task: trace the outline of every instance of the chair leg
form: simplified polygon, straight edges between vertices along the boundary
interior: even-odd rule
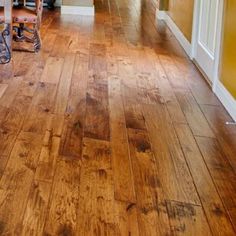
[[[18,42],[21,42],[25,40],[24,33],[24,25],[25,24],[21,23],[17,26],[13,26],[13,29],[16,33],[16,35],[14,35],[14,40]]]
[[[0,64],[4,64],[9,62],[11,59],[11,51],[9,47],[10,46],[9,43],[11,39],[9,38],[11,37],[10,32],[10,26],[9,24],[5,24],[3,30],[0,31]]]
[[[41,40],[40,34],[37,28],[38,27],[35,27],[34,32],[34,50],[35,52],[39,52],[39,50],[40,50],[42,45]]]
[[[32,27],[34,28],[30,28],[26,26],[23,25],[25,24],[21,24],[18,26],[14,26],[14,29],[16,33],[14,37],[14,40],[17,42],[24,42],[33,43],[33,52],[37,52],[41,49],[42,44],[38,25],[37,24]],[[30,51],[32,52],[31,50],[19,49],[13,49],[15,50]],[[26,34],[27,33],[29,34]]]

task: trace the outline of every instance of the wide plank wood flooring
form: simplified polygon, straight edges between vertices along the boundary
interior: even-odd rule
[[[197,236],[218,235],[236,236],[236,127],[224,125],[231,119],[200,74],[184,53],[174,37],[164,23],[155,19],[156,0],[95,0],[96,10],[96,17],[68,16],[61,16],[59,10],[44,12],[41,32],[44,45],[40,53],[14,52],[12,64],[0,65],[0,235],[61,236],[142,236],[193,235]]]

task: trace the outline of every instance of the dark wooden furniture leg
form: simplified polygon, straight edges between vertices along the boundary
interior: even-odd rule
[[[54,6],[55,0],[48,0],[46,1],[49,9],[54,9]]]
[[[11,60],[12,50],[12,0],[0,0],[0,6],[4,7],[4,16],[3,14],[4,20],[1,20],[0,27],[0,63],[7,63]]]
[[[10,46],[11,37],[10,24],[7,24],[3,23],[5,24],[0,24],[0,64],[4,64],[9,62],[11,59],[11,44]]]

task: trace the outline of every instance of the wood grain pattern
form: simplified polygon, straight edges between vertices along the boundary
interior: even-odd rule
[[[137,200],[138,216],[139,227],[141,235],[166,235],[170,234],[170,229],[168,223],[168,218],[167,211],[165,207],[165,202],[163,202],[162,187],[160,181],[158,177],[158,172],[157,168],[155,164],[155,158],[151,150],[151,146],[147,135],[144,131],[134,130],[129,129],[128,131],[130,146],[130,151],[131,157],[134,176],[134,181]]]
[[[2,97],[8,86],[7,84],[1,84],[0,87],[0,99]]]
[[[136,201],[133,183],[132,169],[130,165],[130,161],[128,141],[125,119],[124,111],[121,94],[121,88],[120,81],[118,77],[109,78],[109,94],[110,116],[111,137],[112,157],[113,169],[115,192],[115,199],[121,201],[125,201],[129,203],[133,203]]]
[[[51,202],[48,215],[46,219],[46,223],[44,231],[44,234],[49,235],[64,235],[62,234],[71,235],[76,235],[76,231],[77,209],[78,203],[79,197],[78,197],[80,182],[80,166],[78,162],[72,161],[64,161],[62,160],[58,162],[56,171],[55,176],[55,180],[53,186],[52,195],[50,201]]]
[[[232,121],[199,72],[186,55],[167,26],[163,21],[156,21],[157,0],[139,0],[135,1],[119,0],[95,0],[96,13],[94,17],[71,15],[61,15],[58,8],[53,11],[44,10],[41,30],[43,49],[37,54],[13,51],[13,59],[10,64],[0,66],[0,235],[71,236],[120,236],[229,235],[236,235],[236,148],[236,128],[225,125],[225,121]]]
[[[33,178],[37,162],[38,157],[40,150],[40,141],[41,137],[37,135],[29,133],[21,133],[17,139],[14,146],[10,156],[6,167],[1,179],[0,184],[1,191],[0,192],[0,214],[1,228],[2,234],[12,234],[12,235],[21,233],[21,226],[23,217],[23,213],[27,203],[28,196]]]
[[[57,91],[55,108],[54,113],[62,115],[64,114],[67,106],[67,102],[70,90],[70,87],[72,76],[75,60],[75,55],[73,54],[67,54],[65,58],[65,59],[62,71],[60,78],[60,80]]]
[[[66,118],[64,124],[61,142],[60,154],[64,156],[76,158],[81,158],[82,152],[82,141],[84,133],[85,120],[86,106],[86,94],[88,78],[89,74],[87,69],[88,65],[88,59],[86,55],[82,55],[78,54],[75,59],[75,64],[71,80],[70,91],[68,102],[66,109]]]
[[[194,185],[183,154],[176,134],[175,134],[170,117],[166,108],[163,104],[156,104],[155,106],[151,105],[147,105],[143,106],[145,120],[147,124],[147,129],[149,134],[150,140],[153,146],[153,151],[156,158],[157,163],[160,182],[162,182],[166,198],[182,202],[186,202],[196,204],[200,204]],[[185,179],[185,181],[181,180]]]
[[[122,201],[115,201],[115,210],[117,226],[119,230],[118,235],[135,235],[139,236],[140,235],[139,230],[139,226],[137,212],[137,207],[135,204]]]
[[[84,141],[83,159],[81,165],[81,182],[79,199],[78,218],[77,223],[78,231],[83,235],[118,235],[118,230],[115,214],[114,196],[113,181],[111,169],[111,153],[110,146],[109,142],[97,140],[90,139],[86,138]]]
[[[86,111],[85,126],[84,133],[85,137],[87,137],[104,140],[109,140],[110,138],[109,116],[108,103],[108,86],[107,84],[97,83],[89,83],[88,86],[86,97]]]
[[[51,191],[51,184],[43,181],[34,181],[31,187],[27,204],[24,215],[21,234],[24,235],[43,235],[44,226],[47,214],[48,210],[47,212],[49,198]]]
[[[207,121],[197,103],[191,93],[192,92],[186,91],[188,92],[177,91],[176,94],[181,107],[185,115],[190,127],[191,128],[194,135],[198,136],[211,137],[215,137],[215,136]]]
[[[233,122],[232,118],[229,115],[224,108],[217,106],[201,105],[201,108],[203,112],[211,127],[216,134],[217,139],[226,155],[226,157],[229,161],[234,170],[236,170],[236,158],[235,160],[236,152],[236,129],[234,126],[230,126],[226,124],[226,121]]]
[[[28,115],[27,116],[24,123],[23,128],[24,131],[40,133],[43,134],[46,130],[47,124],[47,120],[49,120],[50,115],[53,110],[54,104],[55,104],[55,100],[56,86],[53,84],[40,82],[42,83],[39,83],[35,93],[35,95],[31,104]]]
[[[235,211],[236,203],[235,198],[236,200],[235,185],[236,184],[235,177],[235,173],[232,167],[226,158],[222,150],[219,146],[218,142],[214,139],[201,137],[198,137],[197,140],[199,146],[202,153],[207,166],[208,166],[210,174],[211,174],[215,184],[219,192],[221,198],[229,215],[235,229]],[[217,212],[218,210],[217,206],[216,208]]]
[[[64,61],[62,58],[50,57],[47,60],[44,68],[43,73],[40,79],[41,82],[45,82],[57,84],[59,81],[61,74],[61,72]]]
[[[176,235],[212,235],[207,221],[205,217],[203,209],[199,206],[197,206],[189,204],[176,202],[172,201],[168,201],[167,206],[168,214],[170,218],[170,223],[172,232]]]
[[[222,200],[219,195],[216,187],[214,183],[206,165],[199,149],[189,127],[186,125],[179,124],[174,126],[176,130],[187,162],[192,175],[203,207],[210,226],[213,233],[217,234],[221,232],[221,228],[229,230],[228,234],[233,234],[233,231],[230,220],[228,219],[228,215]],[[221,214],[217,214],[216,208],[221,212]]]

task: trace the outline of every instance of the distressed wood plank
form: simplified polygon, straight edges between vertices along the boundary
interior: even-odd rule
[[[53,57],[49,57],[46,61],[42,75],[40,79],[41,82],[48,83],[58,84],[61,74],[64,61],[64,59],[62,58]]]
[[[21,133],[16,141],[5,170],[2,176],[0,183],[0,212],[1,232],[2,234],[19,235],[21,231],[22,227],[22,223],[24,212],[26,206],[31,184],[33,180],[35,170],[37,163],[40,150],[40,141],[42,137],[31,133]]]
[[[134,183],[137,200],[138,218],[140,233],[142,235],[166,235],[170,234],[169,221],[162,192],[162,184],[159,179],[158,172],[155,162],[155,158],[151,150],[151,145],[149,142],[148,136],[145,131],[141,131],[129,129],[128,131],[130,148],[130,152],[132,163],[134,178]]]
[[[211,137],[215,137],[215,136],[207,121],[202,112],[191,93],[189,91],[183,92],[185,91],[176,91],[177,98],[179,102],[183,112],[185,115],[187,121],[194,135],[198,136]]]
[[[196,204],[200,204],[200,203],[192,178],[187,166],[183,153],[176,134],[170,118],[166,107],[162,104],[158,104],[154,105],[147,105],[143,106],[145,120],[146,122],[151,144],[152,144],[154,154],[155,154],[158,168],[159,178],[162,184],[166,198],[167,199]]]
[[[50,115],[53,110],[55,102],[55,98],[56,88],[54,84],[46,83],[41,82],[38,86],[36,90],[36,94],[33,99],[31,106],[27,115],[23,126],[23,130],[26,131],[32,132],[39,133],[43,134],[46,130],[47,124],[47,120],[50,116]]]
[[[60,81],[58,85],[54,113],[62,115],[64,114],[66,109],[69,95],[71,83],[72,76],[75,60],[75,55],[73,54],[67,54],[65,57],[65,59],[62,71],[60,78]]]
[[[107,84],[89,83],[88,86],[86,98],[86,116],[85,121],[84,136],[86,137],[104,140],[109,140],[110,138],[109,116],[108,103],[108,88]]]
[[[57,167],[53,187],[50,203],[49,211],[45,223],[46,221],[44,232],[44,234],[49,235],[62,235],[66,233],[68,235],[76,235],[76,231],[77,211],[79,197],[80,175],[80,163],[73,161],[66,161],[62,160],[57,163]]]
[[[197,137],[197,142],[199,146],[205,161],[207,165],[214,182],[218,190],[219,194],[226,209],[230,217],[232,224],[236,230],[236,209],[236,193],[235,189],[236,185],[236,177],[235,172],[222,151],[222,150],[217,141],[214,139],[202,137]],[[216,213],[222,214],[220,208],[216,207]],[[230,227],[225,229],[221,231],[232,231]]]
[[[200,199],[213,234],[216,235],[220,232],[222,227],[226,230],[223,230],[229,234],[233,234],[232,226],[230,221],[228,218],[228,214],[215,186],[214,180],[208,170],[207,164],[206,165],[196,142],[190,129],[187,125],[181,124],[176,124],[175,127],[179,139],[187,162],[194,180]],[[222,214],[217,214],[218,210]]]
[[[204,235],[208,236],[212,235],[206,217],[205,217],[203,209],[199,206],[183,203],[171,201],[167,201],[168,216],[169,214],[171,228],[173,235],[196,235],[196,236],[200,235]]]
[[[49,198],[51,191],[51,183],[44,182],[40,181],[33,181],[30,191],[28,200],[26,208],[23,219],[21,235],[42,235],[43,233],[47,212]]]
[[[75,64],[73,73],[71,81],[70,92],[67,105],[66,112],[66,117],[63,129],[62,137],[61,142],[60,153],[61,155],[73,158],[81,158],[82,152],[82,140],[84,133],[85,120],[86,106],[86,95],[88,76],[88,61],[87,56],[82,55],[78,54],[75,59]]]
[[[112,173],[111,162],[111,154],[110,145],[107,141],[95,140],[86,138],[84,140],[83,153],[83,157],[81,165],[81,176],[80,181],[81,183],[79,197],[79,205],[77,223],[77,231],[84,235],[91,235],[95,234],[106,235],[117,235],[119,231],[115,216],[114,193]]]
[[[109,79],[109,96],[110,116],[111,138],[112,155],[113,171],[114,176],[115,196],[116,200],[124,201],[132,203],[136,202],[135,201],[135,196],[134,192],[133,179],[131,167],[131,163],[129,153],[128,140],[126,127],[125,120],[124,109],[121,94],[120,81],[118,77]]]

